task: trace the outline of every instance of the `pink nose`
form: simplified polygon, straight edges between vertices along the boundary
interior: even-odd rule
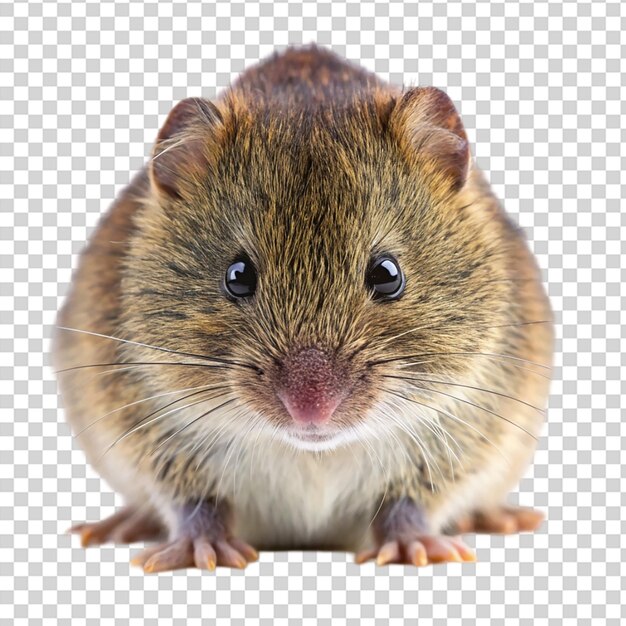
[[[290,415],[297,423],[306,424],[321,424],[328,421],[341,401],[341,398],[335,398],[331,400],[317,400],[314,398],[304,397],[297,397],[293,398],[281,392],[279,396]]]
[[[290,415],[299,424],[321,424],[329,420],[345,396],[346,384],[346,376],[342,368],[337,365],[330,354],[316,348],[307,348],[288,356],[283,362],[278,391],[278,395]]]

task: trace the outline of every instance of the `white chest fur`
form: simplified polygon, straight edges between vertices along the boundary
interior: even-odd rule
[[[234,505],[236,522],[235,533],[259,548],[322,547],[347,549],[360,544],[373,514],[372,507],[384,487],[382,472],[373,465],[363,448],[357,445],[321,454],[303,451],[292,451],[283,444],[276,443],[259,454],[243,452],[239,457],[236,470],[225,471],[222,490]]]

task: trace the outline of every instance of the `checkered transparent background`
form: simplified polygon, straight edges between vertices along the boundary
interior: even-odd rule
[[[621,405],[624,399],[624,218],[624,74],[626,5],[618,2],[384,2],[110,2],[3,2],[0,6],[1,165],[0,170],[2,300],[0,562],[1,624],[195,624],[202,619],[219,624],[391,624],[420,619],[420,624],[618,624],[624,617],[624,435]],[[266,553],[244,572],[219,570],[214,574],[187,571],[148,577],[127,563],[137,547],[82,548],[62,531],[73,521],[94,520],[111,513],[119,501],[87,466],[60,413],[56,384],[46,354],[51,323],[69,284],[71,267],[99,216],[146,158],[158,128],[175,102],[189,95],[213,96],[243,69],[280,46],[317,41],[395,81],[444,87],[460,108],[478,160],[510,212],[526,230],[540,262],[558,320],[558,355],[547,427],[534,463],[513,499],[545,510],[548,520],[536,535],[468,538],[478,552],[479,563],[425,568],[357,566],[343,553]]]

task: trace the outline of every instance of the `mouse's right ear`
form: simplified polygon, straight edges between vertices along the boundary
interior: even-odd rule
[[[216,106],[206,99],[192,97],[181,101],[172,109],[158,135],[149,165],[149,173],[152,187],[158,195],[173,198],[182,198],[192,193],[200,185],[208,169],[215,160],[217,149],[216,139],[223,124],[222,116]]]

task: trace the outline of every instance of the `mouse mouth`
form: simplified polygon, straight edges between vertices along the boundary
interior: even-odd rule
[[[282,437],[285,442],[294,447],[301,450],[317,451],[330,450],[334,449],[349,442],[353,439],[345,430],[341,429],[330,428],[322,426],[309,425],[305,427],[292,426],[288,428],[282,429]]]
[[[329,432],[320,431],[317,429],[313,431],[308,430],[296,429],[292,429],[289,434],[303,441],[308,442],[320,442],[325,441],[331,439],[337,435],[337,433],[333,431]]]

